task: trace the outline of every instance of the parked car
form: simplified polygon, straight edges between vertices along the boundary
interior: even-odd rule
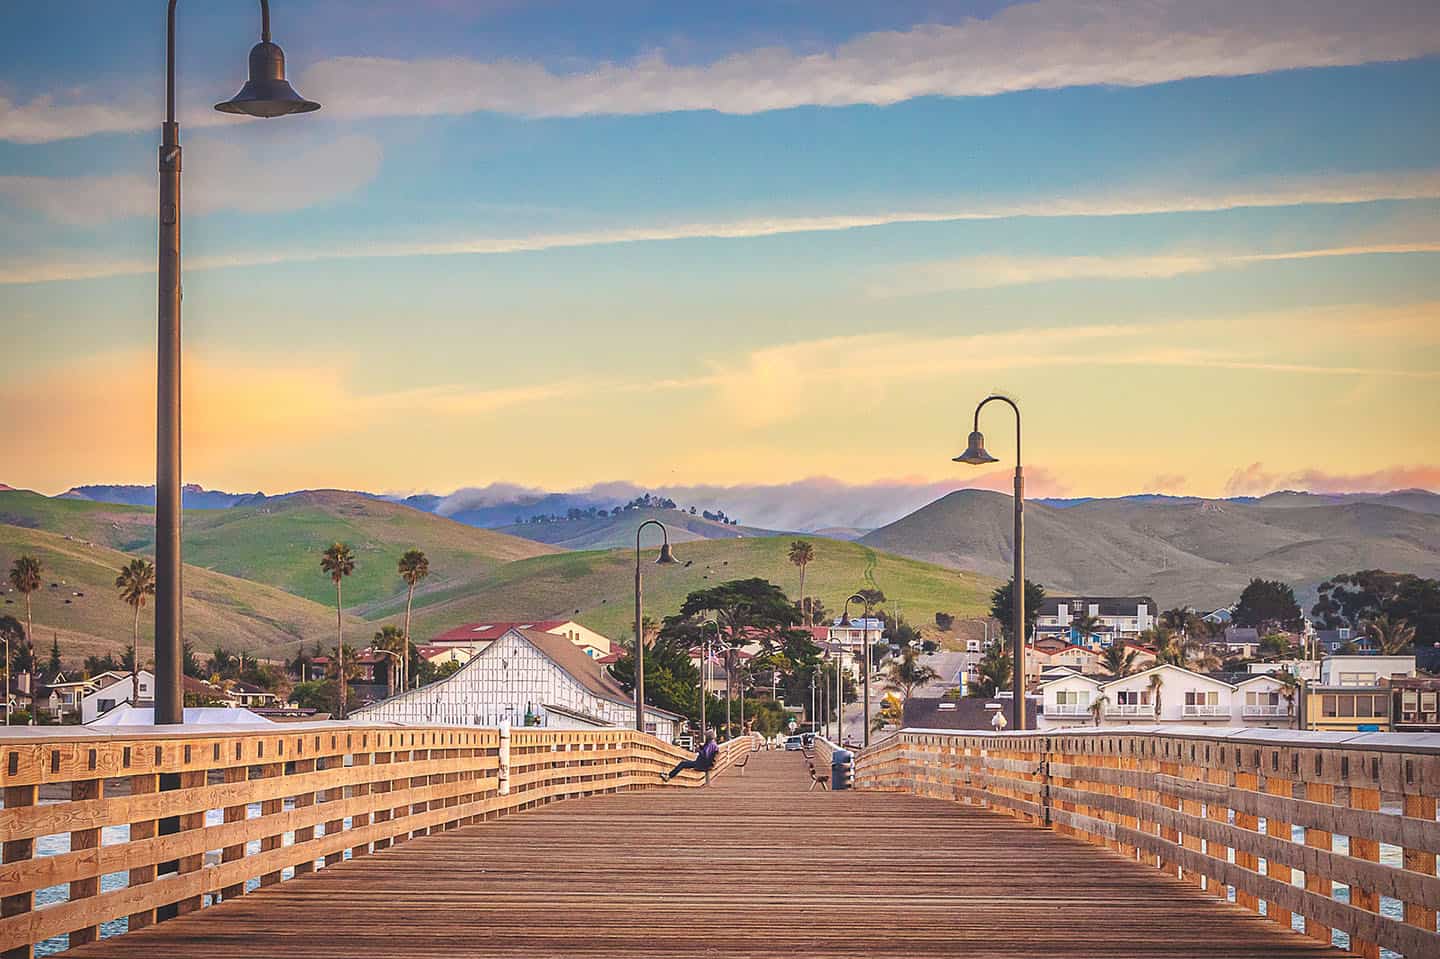
[[[803,747],[808,749],[814,747],[815,737],[815,732],[807,732],[802,735]]]
[[[787,737],[784,747],[786,751],[802,751],[805,747],[803,737],[798,735]]]

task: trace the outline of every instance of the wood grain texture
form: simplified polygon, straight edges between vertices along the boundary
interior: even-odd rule
[[[805,760],[797,753],[757,753],[743,775],[720,776],[709,789],[654,788],[571,800],[499,820],[433,833],[142,931],[75,949],[74,957],[234,957],[303,955],[310,959],[405,956],[409,959],[532,959],[536,957],[764,957],[803,955],[810,959],[859,956],[1030,959],[1059,956],[1237,959],[1334,959],[1342,954],[1277,927],[1119,854],[970,805],[882,792],[809,792]]]

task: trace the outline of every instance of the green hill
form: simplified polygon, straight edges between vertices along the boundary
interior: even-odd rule
[[[652,510],[628,510],[619,515],[600,517],[587,516],[544,523],[528,523],[500,527],[495,531],[570,549],[600,549],[629,546],[633,549],[637,527],[652,519],[666,523],[672,544],[707,539],[735,539],[749,537],[765,537],[779,535],[777,531],[729,525],[676,509],[656,509]],[[660,543],[660,532],[652,527],[646,529],[642,543]]]
[[[275,587],[322,604],[333,603],[334,587],[319,569],[319,552],[336,540],[348,543],[356,553],[356,571],[344,584],[346,609],[364,610],[369,604],[395,597],[405,589],[394,568],[402,551],[421,547],[430,558],[432,573],[422,588],[430,590],[461,586],[484,576],[505,562],[557,552],[558,548],[454,522],[449,519],[357,493],[337,491],[305,491],[224,510],[188,510],[184,518],[184,557],[187,563]],[[0,523],[70,535],[76,539],[130,551],[149,553],[153,550],[153,510],[20,493],[0,493]]]
[[[0,524],[0,567],[7,569],[19,554],[36,555],[44,565],[44,586],[32,595],[37,651],[44,655],[57,635],[67,663],[77,661],[92,653],[121,653],[131,640],[132,611],[117,598],[113,584],[119,568],[132,558],[125,553],[58,534]],[[335,611],[278,589],[187,565],[185,573],[185,635],[198,652],[208,653],[218,645],[274,657],[293,653],[300,643],[334,645]],[[141,658],[150,659],[153,646],[153,608],[147,607],[141,614]],[[24,600],[6,585],[0,588],[5,601],[0,610],[24,622]],[[347,617],[347,640],[365,642],[375,632],[372,626]]]
[[[520,620],[548,617],[570,617],[613,638],[628,637],[633,631],[634,547],[536,557],[505,565],[472,586],[431,592],[418,601],[414,633],[418,641],[465,622],[488,620]],[[960,618],[984,615],[996,581],[877,551],[855,543],[812,539],[817,557],[807,570],[807,593],[824,601],[827,609],[838,613],[846,596],[858,589],[877,586],[886,593],[893,611],[897,600],[907,620],[917,623],[932,622],[935,611],[947,611]],[[644,554],[646,614],[659,618],[676,611],[690,591],[732,579],[761,576],[781,585],[789,594],[798,595],[798,571],[786,558],[791,537],[691,541],[675,547],[680,566],[654,567],[652,550]],[[401,610],[398,602],[376,605],[371,618],[392,617]]]

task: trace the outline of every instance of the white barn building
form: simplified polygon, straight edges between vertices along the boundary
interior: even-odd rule
[[[479,650],[450,677],[356,710],[351,715],[354,719],[411,724],[471,725],[484,727],[537,725],[552,728],[634,727],[634,698],[582,649],[565,636],[539,630],[512,628]],[[652,706],[646,708],[646,730],[664,741],[673,741],[680,731],[685,718]]]

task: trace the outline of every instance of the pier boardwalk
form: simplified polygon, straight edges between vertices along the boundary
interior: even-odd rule
[[[1346,955],[1110,850],[984,809],[894,792],[810,790],[805,761],[799,753],[754,753],[743,773],[727,771],[706,788],[655,788],[564,800],[494,820],[420,837],[130,934],[79,947],[66,954],[75,957],[227,959],[399,957],[405,959],[468,959],[472,957],[804,957],[965,957],[969,959],[1168,957],[1175,959],[1279,959]]]

